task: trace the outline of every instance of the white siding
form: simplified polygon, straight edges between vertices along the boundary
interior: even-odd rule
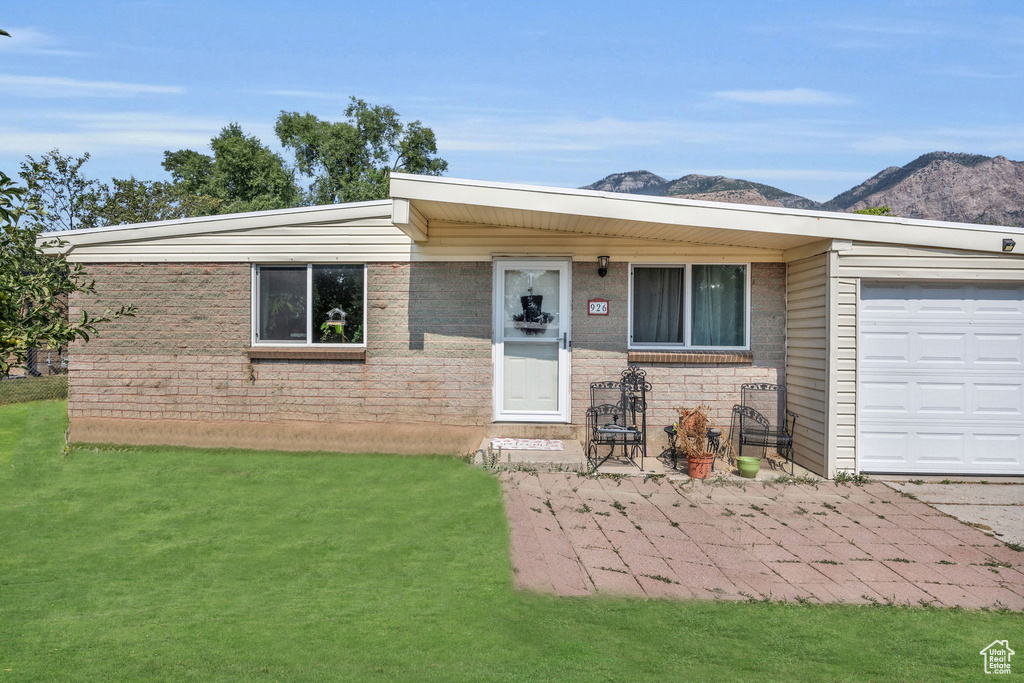
[[[797,464],[824,475],[826,464],[828,415],[827,410],[828,371],[827,316],[828,293],[827,288],[828,255],[824,254],[789,263],[787,273],[786,372],[789,409],[798,415],[794,443],[794,453]]]
[[[836,377],[834,399],[830,404],[835,406],[835,432],[834,439],[835,469],[840,470],[854,470],[856,465],[857,403],[856,399],[857,385],[857,314],[858,280],[850,278],[839,278],[835,322],[831,335],[834,341]]]
[[[390,217],[371,217],[342,222],[285,225],[193,234],[175,235],[78,245],[70,252],[69,260],[81,262],[348,262],[467,261],[489,261],[496,255],[551,256],[570,256],[577,260],[596,260],[598,255],[609,255],[613,261],[652,260],[662,261],[685,260],[782,262],[783,251],[645,239],[610,237],[535,229],[431,222],[428,241],[415,243],[390,222]]]
[[[839,251],[838,276],[872,279],[934,280],[1024,280],[1024,253],[996,254],[950,249],[916,247],[854,242],[851,250]],[[1017,249],[1024,251],[1024,238],[1020,238]]]

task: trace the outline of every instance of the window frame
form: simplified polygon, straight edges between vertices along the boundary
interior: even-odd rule
[[[629,262],[627,309],[627,350],[642,351],[751,351],[751,262],[715,261],[686,261],[684,262]],[[692,284],[693,266],[705,265],[734,266],[744,266],[744,285],[745,291],[744,332],[745,346],[696,346],[692,344]],[[655,342],[633,342],[633,333],[634,268],[684,268],[684,344],[659,343]]]
[[[368,267],[366,263],[332,262],[309,262],[305,263],[285,262],[270,262],[251,265],[251,346],[293,348],[366,348],[368,335]],[[363,270],[363,339],[361,343],[321,343],[313,341],[313,320],[312,302],[313,270],[314,266],[361,266]],[[259,326],[259,307],[260,269],[278,267],[306,267],[306,339],[299,341],[273,340],[260,340],[258,332]]]

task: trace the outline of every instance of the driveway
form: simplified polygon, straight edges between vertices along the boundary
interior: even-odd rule
[[[596,477],[561,472],[506,472],[501,474],[511,528],[511,551],[516,583],[520,588],[563,595],[601,594],[683,599],[761,599],[820,602],[925,604],[971,608],[991,607],[1024,610],[1024,555],[930,506],[876,481],[859,486],[824,483],[752,484],[712,484],[637,477]]]
[[[937,509],[979,529],[983,530],[1008,543],[1024,546],[1024,483],[972,483],[960,481],[948,484],[936,483],[917,483],[921,480],[886,482],[895,489],[913,496]]]

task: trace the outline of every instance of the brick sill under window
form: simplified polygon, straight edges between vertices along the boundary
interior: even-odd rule
[[[632,350],[627,352],[627,361],[633,363],[670,364],[674,363],[699,364],[753,364],[753,353],[745,351],[724,351],[720,352],[708,351],[689,351],[683,352],[661,351],[642,351]]]
[[[366,348],[322,348],[298,347],[294,348],[276,347],[251,347],[245,352],[249,359],[254,360],[345,360],[364,361],[366,357]]]

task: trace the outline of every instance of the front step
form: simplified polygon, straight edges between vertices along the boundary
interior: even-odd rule
[[[492,437],[483,438],[474,460],[475,464],[495,469],[529,469],[563,471],[589,471],[589,465],[581,442],[575,439],[561,439],[564,451],[554,451],[498,449],[489,449]],[[557,437],[539,437],[517,434],[514,438],[559,438]]]
[[[487,425],[487,438],[555,439],[562,440],[577,440],[582,437],[583,425],[562,424],[495,422]]]

